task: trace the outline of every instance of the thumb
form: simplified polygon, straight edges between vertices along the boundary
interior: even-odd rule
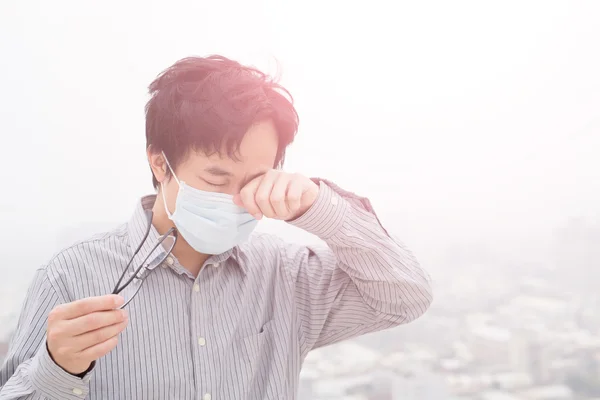
[[[244,207],[243,206],[242,200],[240,194],[236,194],[233,196],[233,200],[234,204],[240,207]]]

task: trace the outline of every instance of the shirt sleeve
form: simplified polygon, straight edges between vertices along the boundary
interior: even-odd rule
[[[5,361],[0,370],[0,400],[19,399],[82,400],[88,395],[91,371],[82,378],[70,374],[57,365],[51,358],[46,345],[46,336],[47,318],[50,311],[57,305],[64,302],[49,279],[48,271],[46,267],[38,270],[28,291],[19,319],[16,331],[11,342]]]
[[[291,272],[295,289],[295,303],[300,320],[303,352],[353,337],[407,323],[424,314],[432,300],[432,291],[429,277],[409,250],[400,242],[392,238],[382,226],[367,199],[342,190],[330,182],[319,180],[320,192],[314,204],[304,215],[289,223],[320,237],[328,246],[302,246],[286,245],[284,257]]]

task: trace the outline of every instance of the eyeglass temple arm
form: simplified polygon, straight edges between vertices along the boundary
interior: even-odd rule
[[[124,285],[120,288],[119,286],[125,276],[126,272],[129,268],[133,261],[135,257],[139,252],[146,240],[152,227],[152,219],[153,213],[149,209],[146,213],[146,217],[148,222],[142,239],[133,254],[126,266],[123,273],[121,275],[114,288],[112,294],[117,294],[125,288],[127,284]],[[136,273],[140,270],[138,269]]]
[[[131,283],[142,269],[147,266],[147,260],[153,253],[163,242],[169,235],[174,237],[173,243],[161,262],[170,254],[176,243],[178,238],[177,231],[175,228],[171,228],[171,229],[161,236],[155,245],[148,253],[144,259],[139,266],[127,281],[121,286],[119,286],[125,275],[135,256],[139,250],[138,248],[127,265],[126,269],[121,276],[114,289],[112,294],[118,294]],[[149,275],[147,275],[139,279],[143,280]]]

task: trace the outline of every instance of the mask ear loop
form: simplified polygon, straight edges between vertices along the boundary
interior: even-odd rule
[[[171,214],[167,207],[167,202],[163,182],[161,182],[161,191],[163,200],[163,204],[167,215],[171,220],[173,215],[174,214]],[[181,189],[181,184],[179,180],[173,170],[166,156],[162,150],[162,154],[168,168],[178,184],[178,185]]]
[[[175,179],[178,184],[179,186],[180,184],[180,182],[170,164],[165,154],[164,155],[164,151],[161,152],[166,163],[171,173]]]

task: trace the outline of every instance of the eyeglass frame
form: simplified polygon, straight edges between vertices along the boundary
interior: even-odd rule
[[[156,243],[148,253],[128,280],[122,286],[121,284],[134,260],[144,244],[147,240],[152,227],[153,212],[150,210],[146,210],[147,227],[143,237],[130,259],[122,273],[111,294],[119,294],[136,279],[141,280],[138,287],[129,299],[125,299],[125,303],[118,308],[121,309],[128,305],[137,295],[144,282],[153,270],[147,262],[150,257],[155,251],[164,241],[168,237],[173,236],[173,243],[166,252],[163,252],[156,263],[152,259],[152,264],[159,265],[163,263],[171,254],[177,242],[178,236],[178,232],[176,228],[171,228],[165,233],[159,237]]]

